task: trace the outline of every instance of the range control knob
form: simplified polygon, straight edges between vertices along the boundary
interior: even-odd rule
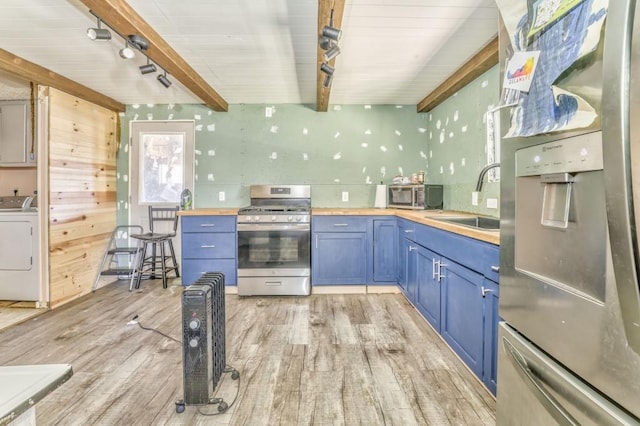
[[[274,223],[276,221],[277,217],[275,216],[271,216],[271,219]]]
[[[259,216],[255,216],[254,219],[254,221],[259,221],[260,219],[260,217]]]
[[[302,219],[303,218],[299,215],[297,216],[296,217],[296,221],[300,222]]]
[[[293,216],[288,216],[287,219],[289,222],[293,221]]]
[[[193,318],[189,323],[189,328],[192,330],[197,330],[200,326],[200,320],[196,318]]]

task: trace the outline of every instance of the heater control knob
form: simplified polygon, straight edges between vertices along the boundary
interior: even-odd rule
[[[189,328],[192,330],[197,330],[200,326],[200,320],[196,318],[194,319],[192,319],[189,323]]]
[[[195,348],[198,346],[199,342],[199,337],[197,336],[193,337],[189,340],[189,345],[191,348]]]

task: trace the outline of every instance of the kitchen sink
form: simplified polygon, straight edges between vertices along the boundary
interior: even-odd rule
[[[431,219],[460,225],[465,226],[472,228],[489,231],[499,231],[500,227],[500,219],[491,217],[479,216],[467,216],[463,217],[428,217]]]

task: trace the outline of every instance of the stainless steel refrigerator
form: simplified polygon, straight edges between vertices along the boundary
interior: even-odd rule
[[[541,50],[537,71],[542,81],[517,102],[528,111],[512,106],[501,111],[502,134],[516,133],[522,135],[501,139],[501,240],[500,315],[504,321],[500,324],[498,350],[497,421],[499,425],[640,424],[640,157],[640,0],[609,0],[599,43],[589,54],[580,57],[557,75],[542,77],[569,53],[561,51],[550,59],[545,51],[570,31],[590,31],[586,27],[580,30],[578,18],[589,24],[596,16],[593,8],[580,18],[578,7],[593,7],[594,1],[581,2],[565,17],[534,35],[524,34],[515,47],[513,33],[506,29],[503,19],[500,42],[502,74],[515,50]],[[581,111],[580,100],[594,108],[595,115],[588,125],[581,124],[572,129],[541,131],[547,125],[539,123],[547,108],[549,116],[562,117],[562,104]],[[533,98],[551,85],[562,88],[554,93],[555,105],[546,105],[544,100]],[[577,96],[579,100],[562,98],[562,89]],[[543,35],[550,37],[548,46],[539,40]],[[529,12],[533,6],[541,1],[529,1]]]

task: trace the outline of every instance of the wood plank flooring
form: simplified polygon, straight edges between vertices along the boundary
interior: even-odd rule
[[[227,363],[239,370],[241,377],[237,382],[225,374],[216,394],[230,404],[239,388],[237,400],[226,413],[211,417],[198,413],[217,413],[216,406],[187,406],[184,413],[176,414],[174,402],[182,397],[182,344],[128,322],[137,314],[141,325],[154,328],[176,339],[181,340],[180,305],[181,287],[172,286],[165,290],[154,282],[144,282],[140,291],[128,293],[128,282],[120,281],[64,306],[0,332],[0,365],[71,363],[74,376],[37,405],[37,422],[42,425],[440,425],[495,425],[495,401],[406,300],[399,294],[338,295],[314,295],[307,297],[250,297],[226,296]]]
[[[4,301],[0,301],[0,330],[4,329],[46,312],[47,308],[35,308],[35,302]]]

